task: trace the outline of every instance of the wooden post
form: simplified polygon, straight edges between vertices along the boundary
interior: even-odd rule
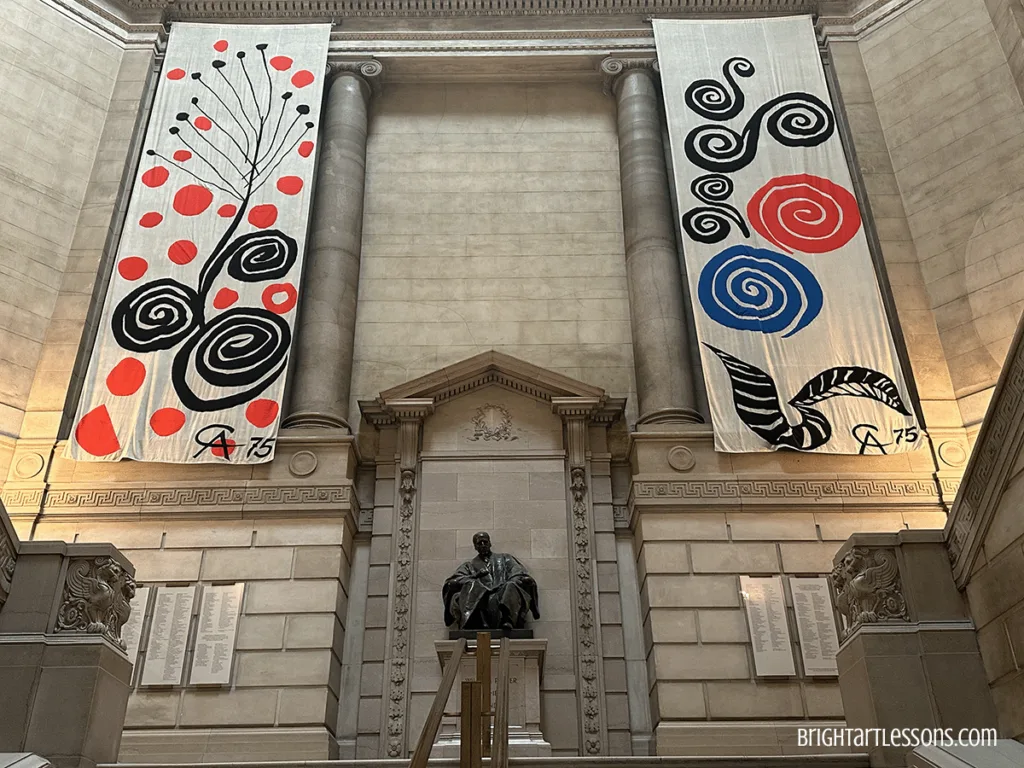
[[[509,750],[508,740],[509,718],[510,657],[510,640],[506,637],[501,639],[498,661],[494,727],[494,747],[491,762],[491,768],[508,768]]]
[[[410,768],[426,768],[434,742],[444,714],[444,708],[447,702],[455,680],[458,676],[460,663],[466,650],[467,644],[465,639],[460,639],[457,644],[443,674],[441,683],[422,730],[410,764]]]
[[[481,685],[481,757],[491,757],[491,649],[490,645],[491,637],[490,632],[478,632],[476,647],[476,679]]]
[[[460,750],[460,768],[481,768],[482,764],[480,727],[481,717],[482,684],[478,681],[463,681],[462,688]]]

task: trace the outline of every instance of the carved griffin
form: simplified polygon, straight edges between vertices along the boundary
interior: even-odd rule
[[[833,570],[830,577],[836,598],[836,605],[844,619],[844,635],[849,635],[858,625],[893,620],[909,621],[906,601],[903,595],[895,553],[891,550],[854,547]]]
[[[123,650],[126,646],[121,636],[121,629],[130,616],[131,610],[130,602],[136,591],[136,583],[120,564],[110,557],[78,558],[69,564],[63,592],[63,598],[58,613],[56,631],[73,631],[104,635]]]

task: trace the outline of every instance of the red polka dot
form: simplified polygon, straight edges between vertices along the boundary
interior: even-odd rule
[[[228,41],[222,39],[215,42],[213,46],[215,50],[219,52],[225,52],[228,48]]]
[[[224,287],[219,290],[213,301],[213,307],[219,310],[225,309],[235,303],[239,299],[239,294],[235,291],[229,288]]]
[[[296,195],[301,191],[303,184],[303,180],[297,176],[284,176],[279,179],[276,184],[278,190],[282,193],[288,195]]]
[[[187,161],[192,158],[192,153],[187,150],[181,149],[176,151],[172,155],[173,159],[179,162],[183,162]]]
[[[278,283],[267,286],[262,293],[262,301],[265,307],[269,310],[280,314],[284,314],[294,308],[297,300],[297,292],[295,287],[290,283]]]
[[[148,268],[148,264],[146,260],[140,257],[132,256],[121,260],[118,264],[118,271],[122,278],[132,281],[139,279],[144,275]]]
[[[284,71],[290,68],[294,61],[288,56],[275,56],[270,59],[270,65],[278,71]]]
[[[184,426],[186,419],[185,414],[177,408],[170,407],[160,409],[154,412],[150,418],[149,423],[153,432],[160,436],[168,436],[176,433]]]
[[[179,68],[176,68],[169,70],[166,76],[170,80],[180,80],[184,78],[186,73],[183,69]]]
[[[223,444],[219,441],[210,448],[212,454],[220,458],[228,459],[237,447],[236,441],[230,438],[224,438]]]
[[[195,119],[194,124],[196,128],[200,130],[205,131],[209,130],[212,126],[212,122],[208,118],[204,116],[200,116]]]
[[[309,157],[312,152],[314,148],[314,143],[311,141],[304,141],[300,143],[298,149],[298,153],[303,157]]]
[[[139,222],[140,226],[147,228],[155,227],[163,221],[163,216],[157,212],[146,212],[141,218]]]
[[[227,218],[232,217],[237,213],[237,207],[232,204],[225,204],[220,207],[217,212],[219,216]]]
[[[97,457],[109,455],[119,450],[120,445],[106,406],[101,404],[83,416],[75,429],[75,439],[79,446],[88,453]]]
[[[184,216],[193,216],[203,213],[211,204],[213,200],[213,194],[208,188],[194,184],[189,184],[176,191],[173,202],[173,207],[175,211]]]
[[[292,76],[291,81],[294,87],[301,88],[311,84],[315,79],[313,74],[307,70],[300,70]]]
[[[169,259],[174,263],[180,265],[185,265],[192,261],[196,256],[198,251],[196,245],[192,242],[188,240],[178,240],[169,247],[167,254]]]
[[[246,418],[250,423],[259,428],[263,428],[272,424],[276,419],[279,412],[279,406],[277,402],[269,399],[259,399],[250,403],[246,409]]]
[[[169,176],[169,172],[167,168],[163,166],[155,166],[142,174],[141,179],[142,183],[151,188],[159,187],[166,182]]]
[[[251,209],[248,215],[248,220],[250,224],[258,228],[267,228],[273,225],[276,221],[278,214],[276,206],[272,204],[258,205]]]
[[[109,373],[106,379],[106,385],[111,394],[118,396],[127,396],[135,394],[143,384],[146,376],[146,369],[144,364],[136,358],[124,358]]]

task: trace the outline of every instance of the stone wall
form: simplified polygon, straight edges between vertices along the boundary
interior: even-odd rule
[[[915,5],[865,36],[859,44],[889,156],[939,332],[954,391],[966,426],[980,422],[1021,312],[1024,289],[1024,163],[1020,151],[1024,144],[1024,106],[985,0],[930,0]]]
[[[988,679],[998,713],[1001,737],[1021,739],[1024,735],[1024,597],[1020,588],[1024,581],[1024,516],[1021,512],[1024,504],[1024,461],[1018,456],[1013,475],[1008,481],[999,501],[990,527],[984,541],[982,552],[968,583],[966,592],[973,620],[978,628],[978,639]]]
[[[893,532],[906,528],[940,529],[946,521],[928,474],[931,460],[925,451],[886,457],[866,457],[720,454],[713,451],[711,430],[685,432],[634,433],[631,438],[632,487],[629,496],[653,719],[659,755],[790,754],[798,752],[796,728],[809,722],[843,721],[843,706],[836,678],[809,676],[803,671],[791,598],[787,585],[789,624],[797,675],[786,678],[758,678],[740,590],[740,576],[820,576],[830,573],[834,554],[853,532]]]
[[[596,84],[504,84],[389,85],[374,101],[369,130],[364,224],[351,412],[356,414],[355,400],[491,348],[604,388],[613,396],[630,396],[630,409],[636,406],[623,240],[615,104]]]
[[[5,4],[0,29],[0,145],[4,149],[0,154],[0,439],[19,436],[47,329],[54,312],[79,220],[122,57],[122,50],[37,0],[11,0]],[[6,450],[0,444],[0,478],[7,475]]]
[[[119,759],[129,762],[189,762],[247,760],[324,759],[331,756],[337,717],[341,649],[344,642],[349,571],[353,532],[342,519],[294,519],[280,520],[119,523],[40,523],[35,539],[115,542],[136,567],[136,578],[146,586],[246,582],[231,683],[223,687],[141,687],[137,674],[129,702]],[[146,663],[143,644],[137,667]],[[192,663],[189,651],[184,668]]]

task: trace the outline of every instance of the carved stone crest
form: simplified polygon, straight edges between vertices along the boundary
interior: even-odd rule
[[[58,611],[55,632],[80,632],[103,635],[123,650],[127,648],[121,636],[121,630],[131,614],[130,602],[135,595],[136,583],[123,567],[111,557],[104,556],[92,558],[80,558],[72,560],[68,567],[63,592],[62,602]]]
[[[510,412],[503,405],[491,404],[486,404],[478,408],[471,420],[474,428],[474,433],[469,441],[510,441],[517,440],[518,436],[512,434],[512,421]]]
[[[895,552],[890,549],[877,549],[865,547],[854,547],[831,572],[830,579],[835,596],[836,605],[843,618],[843,637],[848,636],[859,625],[889,621],[910,621],[907,606],[902,587]]]

